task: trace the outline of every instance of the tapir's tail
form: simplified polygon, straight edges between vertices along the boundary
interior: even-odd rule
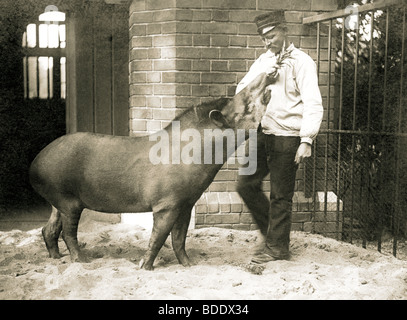
[[[43,186],[45,182],[43,176],[41,175],[40,164],[38,160],[38,155],[31,164],[29,170],[29,180],[32,187],[36,192],[43,196],[42,192],[41,191],[41,186]]]

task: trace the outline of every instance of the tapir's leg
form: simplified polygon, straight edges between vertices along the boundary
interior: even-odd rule
[[[42,230],[42,234],[50,257],[56,259],[61,257],[58,246],[58,239],[62,229],[62,225],[61,216],[60,212],[54,207],[52,207],[51,215],[49,220]]]
[[[152,270],[154,261],[159,251],[163,245],[167,238],[179,214],[179,210],[161,210],[157,212],[154,210],[153,217],[154,217],[153,228],[149,243],[148,249],[144,257],[140,263],[140,267],[141,267],[147,270]]]
[[[187,267],[191,265],[191,264],[185,250],[185,245],[187,232],[191,217],[191,209],[187,209],[179,214],[179,215],[171,231],[172,243],[173,249],[178,260],[183,266]]]
[[[80,262],[80,261],[84,262],[86,261],[80,253],[80,251],[77,238],[77,234],[78,226],[81,214],[83,208],[75,208],[77,209],[72,209],[68,211],[62,212],[61,210],[62,226],[62,237],[70,253],[72,262]]]

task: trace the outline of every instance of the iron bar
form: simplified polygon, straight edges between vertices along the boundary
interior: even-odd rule
[[[344,17],[350,15],[349,9],[343,9],[332,12],[329,12],[313,16],[303,18],[303,24],[317,23],[333,19]],[[406,4],[406,0],[383,0],[380,1],[359,6],[357,8],[358,13],[362,13],[381,9],[386,8],[392,6],[400,6]]]
[[[356,117],[357,99],[358,77],[358,71],[359,49],[359,30],[360,22],[359,15],[357,15],[358,19],[357,18],[355,37],[355,48],[354,61],[355,65],[354,70],[354,82],[353,103],[352,126],[352,130],[356,132]],[[355,194],[352,189],[351,200],[350,235],[350,242],[352,243],[353,239],[354,207],[354,201],[355,203],[354,194]],[[356,144],[354,135],[352,135],[352,142],[351,165],[351,182],[352,188],[354,185],[354,172],[355,156],[354,152],[355,148],[355,144]]]
[[[372,93],[372,83],[373,81],[372,76],[373,70],[372,72],[373,64],[373,48],[374,26],[374,14],[373,10],[370,14],[370,31],[369,52],[369,68],[368,75],[369,79],[368,86],[368,104],[367,125],[367,131],[370,132],[371,126],[371,115]]]
[[[328,80],[327,87],[328,85],[327,96],[327,129],[325,145],[324,164],[324,222],[325,225],[327,221],[327,216],[328,194],[328,173],[329,145],[330,133],[329,135],[330,121],[331,95],[331,71],[332,39],[332,19],[329,23],[328,36]]]
[[[345,40],[345,19],[342,19],[341,45],[341,59],[339,93],[339,113],[338,130],[342,130],[342,123],[343,101],[343,94],[344,62]],[[339,235],[340,234],[339,229],[340,224],[339,220],[340,214],[340,200],[339,196],[341,193],[341,183],[340,185],[341,179],[341,151],[342,135],[338,133],[337,148],[337,152],[338,156],[337,161],[337,169],[336,190],[337,196],[336,229],[337,239],[340,240]],[[342,229],[343,231],[344,220],[344,216],[342,212]]]
[[[383,94],[383,100],[382,123],[382,131],[384,132],[386,129],[386,124],[387,102],[387,83],[388,83],[387,79],[388,75],[387,76],[388,68],[388,55],[389,33],[389,26],[390,10],[389,7],[386,11],[385,37],[385,44],[384,61],[384,71]],[[380,220],[379,222],[380,226],[378,234],[377,245],[377,249],[380,253],[382,250],[382,236],[384,225],[384,218],[382,213],[379,218]],[[383,170],[382,168],[379,173],[379,177],[380,185],[383,186],[384,179]],[[380,192],[380,203],[383,204],[385,196],[384,196],[383,192]],[[385,139],[381,138],[381,150],[384,150],[385,146]]]
[[[311,233],[315,233],[315,226],[316,206],[316,179],[317,159],[317,153],[316,155],[317,149],[317,139],[315,139],[313,143],[313,167],[312,186],[312,199],[313,203],[312,208],[311,229]]]
[[[54,96],[59,99],[60,97],[61,99],[61,57],[57,59],[55,59],[54,64],[54,71],[53,69],[54,75]]]
[[[387,102],[387,80],[388,74],[387,76],[388,70],[388,54],[389,34],[389,27],[390,9],[386,9],[386,16],[385,37],[385,48],[384,75],[384,79],[383,88],[384,92],[383,97],[383,105],[382,126],[382,131],[386,131],[386,122]]]
[[[312,200],[313,204],[312,209],[311,228],[311,232],[314,233],[315,231],[315,226],[316,208],[317,204],[316,199],[316,183],[317,157],[317,140],[316,138],[313,144],[313,165],[312,186]],[[320,23],[317,23],[317,74],[319,80],[320,70]]]
[[[317,73],[319,79],[320,71],[320,39],[321,27],[319,22],[317,25]]]
[[[50,69],[50,57],[47,57],[47,98],[50,99],[51,97],[51,91],[49,90],[51,90],[50,86],[51,88]],[[54,69],[54,67],[52,70],[53,73]]]
[[[397,247],[398,237],[400,226],[400,213],[401,209],[400,198],[400,164],[401,140],[399,137],[397,140],[396,163],[396,168],[395,172],[396,176],[395,183],[395,211],[394,224],[393,247],[393,255],[396,256],[397,254]],[[403,12],[402,39],[402,44],[400,64],[400,85],[399,100],[398,121],[397,132],[401,134],[402,126],[402,116],[403,100],[404,78],[405,41],[406,33],[406,10],[404,7]]]
[[[373,135],[385,136],[400,137],[407,137],[407,133],[402,132],[398,133],[391,132],[387,131],[370,131],[370,132],[358,130],[350,130],[328,129],[330,130],[324,129],[320,129],[320,133],[324,134],[328,132],[331,134],[343,134],[358,135],[362,136]]]
[[[39,98],[40,96],[40,80],[39,71],[40,73],[39,64],[39,56],[36,56],[36,91],[37,89],[36,95],[35,97]],[[40,47],[39,43],[40,39],[39,24],[35,24],[36,26],[36,40],[35,47],[41,48]]]
[[[363,168],[360,175],[359,174],[360,179],[359,188],[359,194],[358,196],[360,200],[360,205],[359,212],[363,212],[363,193],[363,189],[365,185],[364,181]],[[366,249],[366,236],[364,231],[362,228],[362,247]],[[361,225],[364,226],[365,222],[366,221],[361,221]]]
[[[111,115],[110,120],[110,126],[111,134],[114,135],[115,133],[115,34],[114,30],[115,26],[115,16],[114,12],[111,16],[111,25],[110,23],[111,32],[110,36],[111,42],[111,66],[110,70],[111,82],[111,87],[110,88],[111,92],[110,111]]]
[[[29,56],[27,53],[24,58],[25,63],[24,68],[25,68],[24,73],[26,77],[25,86],[25,98],[28,99],[29,97],[29,63]]]
[[[374,30],[374,11],[370,11],[370,28],[369,53],[369,57],[368,80],[368,99],[367,122],[367,132],[369,133],[371,129],[371,111],[372,97],[373,69],[373,52]],[[370,210],[370,198],[369,187],[371,182],[370,179],[370,175],[371,165],[369,157],[367,160],[368,162],[365,167],[366,183],[361,185],[366,189],[366,206],[361,207],[361,210],[364,214],[368,218]],[[364,232],[362,242],[362,247],[366,249],[367,239],[367,234]],[[367,138],[366,145],[368,151],[370,147],[370,136],[368,133],[366,137]],[[367,221],[363,221],[364,225],[368,223]]]
[[[30,55],[31,56],[43,56],[54,57],[54,58],[67,55],[66,54],[66,48],[42,48],[37,47],[33,48],[24,48],[23,52]]]
[[[92,16],[92,26],[90,31],[91,33],[92,45],[91,47],[92,61],[92,105],[93,103],[92,110],[92,132],[96,133],[96,111],[97,107],[96,105],[97,101],[96,96],[97,96],[96,77],[96,56],[97,52],[96,47],[96,33],[95,20],[96,20],[95,16]]]

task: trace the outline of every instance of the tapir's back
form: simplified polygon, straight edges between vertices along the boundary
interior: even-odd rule
[[[98,177],[98,172],[109,173],[106,171],[111,171],[116,176],[131,165],[131,161],[137,159],[137,154],[136,150],[140,149],[137,144],[142,143],[144,139],[136,139],[128,137],[121,137],[104,135],[89,133],[76,133],[63,136],[57,139],[44,148],[37,156],[32,163],[30,169],[30,181],[34,189],[46,199],[52,203],[54,198],[59,197],[60,194],[68,194],[80,198],[81,186],[87,184],[88,189],[90,184],[101,186],[107,179]],[[89,182],[90,178],[94,182]]]
[[[32,187],[40,194],[47,199],[46,193],[58,190],[64,186],[68,187],[70,180],[75,179],[75,175],[78,170],[71,170],[74,168],[80,166],[80,160],[86,152],[86,150],[81,149],[81,140],[88,135],[85,133],[76,133],[62,136],[52,142],[43,149],[35,158],[31,165],[29,174]]]

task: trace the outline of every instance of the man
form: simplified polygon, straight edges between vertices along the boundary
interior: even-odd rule
[[[322,119],[323,111],[321,95],[319,89],[315,62],[306,54],[288,42],[286,24],[283,11],[276,11],[261,15],[255,18],[259,33],[267,49],[253,64],[249,71],[237,86],[236,92],[240,91],[260,73],[267,72],[274,81],[269,87],[271,91],[271,98],[261,122],[257,137],[257,145],[252,143],[245,144],[250,148],[257,147],[257,169],[255,174],[239,177],[237,190],[250,210],[265,239],[264,244],[252,258],[253,263],[265,263],[270,261],[289,258],[289,249],[292,208],[292,198],[294,193],[296,172],[299,164],[303,159],[312,156],[312,144],[318,133]],[[270,172],[270,202],[262,191],[262,180]]]

